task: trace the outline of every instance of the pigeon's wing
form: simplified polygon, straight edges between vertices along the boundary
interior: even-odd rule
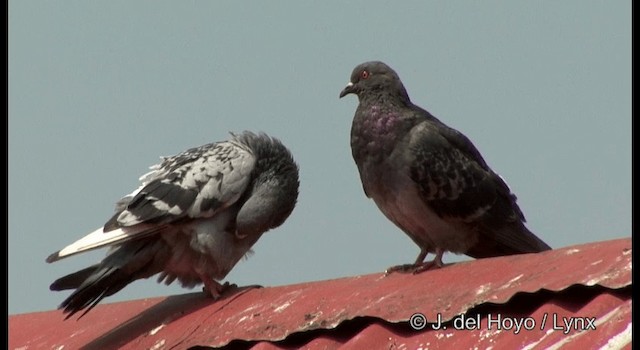
[[[425,122],[417,125],[410,131],[408,143],[410,162],[409,174],[418,187],[422,198],[437,215],[444,218],[454,219],[469,223],[476,221],[494,207],[497,201],[506,200],[511,204],[515,204],[515,198],[499,176],[488,168],[473,145],[466,138],[458,140],[467,147],[462,148],[443,135],[441,126],[435,123]],[[504,213],[507,220],[514,220],[519,219],[519,208],[516,213],[510,204],[506,209],[511,212]]]
[[[540,251],[550,249],[548,245],[538,238],[523,225],[524,216],[516,203],[516,199],[503,179],[489,168],[469,140],[461,134],[450,133],[451,128],[444,131],[439,125],[426,122],[418,125],[411,131],[409,144],[412,161],[410,169],[412,179],[418,186],[421,197],[436,214],[445,219],[463,222],[475,227],[484,237],[481,247],[474,247],[471,256],[483,257]],[[451,137],[463,136],[452,142]]]
[[[255,162],[255,157],[245,145],[232,141],[227,141],[194,148],[172,157],[167,157],[158,165],[152,167],[152,171],[140,178],[142,186],[118,202],[116,206],[117,212],[104,226],[48,257],[46,261],[51,262],[82,252],[152,235],[160,231],[170,224],[176,224],[182,220],[211,217],[221,210],[230,206],[238,200],[247,188]]]
[[[172,222],[184,217],[195,218],[211,217],[220,210],[233,204],[245,190],[250,179],[250,174],[254,167],[255,157],[246,146],[232,141],[228,141],[192,149],[173,157],[165,158],[158,168],[150,174],[145,175],[143,185],[131,198],[122,211],[113,216],[105,225],[105,232],[116,228],[133,226],[142,223],[162,224]]]
[[[416,105],[412,105],[410,108],[413,114],[418,115],[427,119],[426,123],[430,124],[433,129],[438,131],[438,134],[448,142],[450,146],[456,148],[469,158],[477,163],[485,170],[489,170],[489,168],[481,154],[469,139],[463,134],[457,130],[446,125],[426,110]]]

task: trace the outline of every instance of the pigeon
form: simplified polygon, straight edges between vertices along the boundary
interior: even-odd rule
[[[103,247],[111,247],[106,257],[99,263],[58,279],[49,288],[54,291],[74,289],[73,293],[59,305],[68,318],[85,308],[81,318],[104,298],[118,292],[133,281],[159,274],[158,281],[168,285],[177,279],[183,287],[192,288],[201,283],[212,297],[217,298],[231,285],[216,282],[225,277],[241,258],[251,252],[251,248],[264,232],[279,226],[289,217],[297,201],[299,185],[298,167],[288,149],[277,139],[262,133],[258,134],[246,131],[239,134],[232,134],[230,139],[193,148],[171,157],[163,157],[161,163],[150,167],[151,171],[139,178],[143,185],[117,202],[115,213],[102,227],[51,255],[45,260],[50,263],[80,253]]]
[[[426,110],[412,103],[404,86],[396,72],[382,61],[370,61],[356,66],[347,85],[339,94],[340,99],[349,94],[357,95],[359,102],[352,124],[351,135],[352,152],[366,196],[372,199],[385,216],[409,236],[421,248],[415,263],[390,267],[386,273],[397,271],[418,273],[434,267],[442,267],[443,252],[463,254],[476,259],[551,250],[549,246],[525,227],[525,217],[516,202],[516,197],[502,178],[490,168],[474,145],[465,135],[446,125]],[[435,254],[433,261],[424,261],[429,252]]]

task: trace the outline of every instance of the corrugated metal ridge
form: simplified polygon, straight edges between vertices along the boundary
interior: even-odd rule
[[[477,306],[488,303],[503,304],[519,293],[535,293],[541,290],[562,291],[573,285],[598,286],[610,289],[618,289],[631,285],[631,240],[627,238],[580,245],[541,253],[477,260],[454,264],[416,275],[396,273],[386,276],[381,273],[285,286],[243,290],[214,302],[198,293],[169,297],[100,305],[78,322],[72,321],[62,322],[63,316],[59,311],[10,317],[10,329],[30,333],[29,327],[37,327],[38,341],[47,343],[46,334],[54,333],[59,341],[49,343],[71,347],[88,344],[90,349],[108,346],[149,347],[161,341],[186,347],[195,345],[222,346],[235,340],[258,341],[280,341],[292,334],[318,329],[333,329],[344,321],[362,317],[371,317],[393,323],[405,322],[415,313],[421,313],[431,320],[439,316],[444,322]],[[69,338],[58,339],[67,333]]]
[[[579,298],[585,294],[576,288],[553,295],[551,299],[539,300],[525,297],[529,308],[526,312],[516,312],[512,301],[506,304],[498,304],[477,314],[469,314],[466,318],[478,321],[464,328],[450,324],[443,325],[441,329],[433,329],[431,325],[418,332],[404,323],[396,324],[374,319],[346,328],[344,323],[335,329],[317,333],[299,333],[280,342],[259,341],[254,343],[237,341],[230,344],[232,348],[250,348],[254,350],[303,348],[307,350],[322,349],[452,349],[551,349],[560,348],[571,343],[571,348],[582,349],[631,349],[631,315],[632,307],[631,292],[613,291],[601,288],[590,291],[588,298]],[[583,319],[591,319],[594,326],[575,329],[568,328],[560,321],[572,319],[578,323]],[[498,317],[521,322],[516,326],[511,322],[497,323]]]
[[[229,326],[233,328],[227,335],[221,337],[216,334],[210,339],[213,344],[223,344],[233,339],[256,340],[260,339],[281,340],[289,334],[321,328],[334,328],[342,322],[357,317],[373,317],[392,322],[407,322],[413,313],[422,313],[430,320],[439,316],[445,322],[475,306],[485,303],[505,303],[518,292],[533,293],[540,290],[561,291],[572,285],[599,286],[614,289],[631,285],[631,243],[629,239],[611,241],[586,244],[541,253],[477,260],[454,264],[444,268],[413,275],[395,273],[390,275],[377,274],[250,291],[230,303],[223,314],[213,315],[211,321],[217,328]]]

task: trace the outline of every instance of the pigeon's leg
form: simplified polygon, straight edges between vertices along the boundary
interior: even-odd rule
[[[442,257],[444,253],[444,249],[437,248],[436,251],[436,256],[432,261],[417,263],[416,262],[415,269],[412,271],[414,275],[432,268],[440,268],[443,266]]]
[[[208,293],[212,298],[216,299],[220,297],[226,290],[237,287],[235,284],[229,284],[229,282],[225,282],[224,284],[221,284],[209,277],[205,276],[200,276],[204,284],[203,292]]]
[[[203,280],[204,285],[202,289],[203,291],[216,300],[219,296],[220,298],[221,291],[223,286],[218,283],[218,282],[205,278],[201,280]]]
[[[403,272],[401,273],[411,272],[415,270],[417,266],[421,265],[423,262],[428,253],[426,249],[422,248],[416,260],[413,264],[405,264],[393,266],[385,270],[385,275],[387,275],[394,272]]]
[[[427,249],[422,248],[416,260],[413,265],[416,266],[420,264],[422,264],[428,253],[426,250]]]
[[[439,268],[443,266],[442,259],[443,253],[444,255],[444,250],[437,248],[436,251],[436,257],[431,261],[424,262],[425,257],[428,253],[425,249],[421,249],[420,253],[416,260],[413,264],[407,264],[395,266],[388,268],[385,272],[386,276],[387,275],[393,272],[410,273],[416,274],[427,270],[435,267]]]

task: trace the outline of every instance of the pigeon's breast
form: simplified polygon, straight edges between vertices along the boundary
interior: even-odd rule
[[[477,242],[478,234],[462,223],[454,220],[448,220],[439,216],[423,201],[415,184],[408,176],[404,176],[400,169],[390,167],[383,172],[386,176],[379,178],[375,189],[370,191],[370,195],[376,204],[389,220],[393,222],[407,234],[417,244],[431,252],[435,252],[435,248],[440,248],[457,253],[464,253]]]
[[[379,162],[384,160],[392,152],[398,137],[397,129],[400,123],[399,113],[383,109],[375,105],[368,107],[358,107],[352,124],[351,137],[351,143],[353,155],[355,160],[358,165],[367,161]]]
[[[226,211],[212,218],[200,219],[179,227],[175,227],[174,231],[163,234],[163,238],[171,248],[171,257],[167,263],[164,270],[166,274],[177,277],[185,286],[200,283],[200,275],[209,276],[218,280],[223,279],[234,266],[247,252],[248,248],[238,244],[233,233],[225,230],[229,219]]]

